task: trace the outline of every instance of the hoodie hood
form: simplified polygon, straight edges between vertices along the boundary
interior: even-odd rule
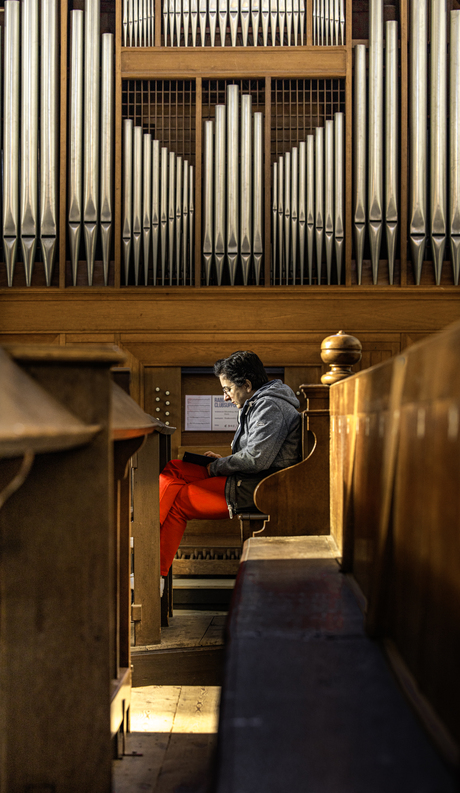
[[[259,399],[268,395],[273,398],[283,400],[297,409],[300,407],[300,403],[292,389],[280,380],[276,379],[262,385],[245,404],[244,408],[247,404],[248,406]]]

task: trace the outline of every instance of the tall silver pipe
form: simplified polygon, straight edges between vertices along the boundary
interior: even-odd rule
[[[450,81],[449,136],[450,146],[449,157],[450,189],[449,196],[450,218],[449,229],[451,241],[451,253],[453,270],[454,284],[458,285],[459,280],[460,262],[459,256],[460,243],[460,11],[451,11],[450,22]]]
[[[194,260],[194,204],[195,200],[194,189],[195,189],[194,182],[194,166],[190,164],[189,171],[189,236],[190,240],[189,253],[189,261],[190,265],[189,272],[189,282],[191,286],[194,281],[194,272],[193,268]]]
[[[142,221],[144,277],[144,284],[148,285],[148,277],[150,256],[152,217],[152,138],[150,133],[143,135],[143,185],[142,208]]]
[[[242,42],[243,46],[247,46],[248,42],[249,25],[250,17],[250,0],[240,0],[240,21],[242,38]]]
[[[134,0],[128,0],[128,37],[129,47],[133,46],[134,42]]]
[[[293,0],[286,0],[286,22],[287,42],[287,46],[291,46],[292,29],[293,15]]]
[[[207,0],[199,0],[199,15],[200,37],[200,42],[202,47],[206,46],[205,45],[206,34],[207,16]]]
[[[247,286],[248,280],[252,242],[252,138],[252,95],[243,94],[241,98],[241,165],[240,188],[240,250],[242,258],[243,274],[243,283]]]
[[[272,169],[272,277],[271,281],[272,285],[276,284],[277,262],[278,253],[277,238],[278,216],[278,163],[274,162]]]
[[[427,152],[427,57],[428,17],[426,0],[411,0],[410,11],[410,72],[409,95],[409,150],[410,172],[409,195],[409,231],[411,239],[412,262],[414,267],[416,285],[420,284],[426,237],[426,219],[427,199],[426,176]]]
[[[182,13],[182,0],[175,0],[175,18],[176,36],[176,40],[177,46],[180,46],[181,42]]]
[[[329,43],[329,0],[324,0],[324,44],[326,47]]]
[[[21,243],[22,253],[26,283],[27,288],[31,286],[33,270],[33,264],[34,266],[37,238],[35,237],[31,237],[21,236]]]
[[[344,117],[343,113],[336,113],[334,116],[334,148],[335,170],[334,193],[334,223],[335,245],[337,276],[337,281],[340,286],[341,280],[343,250],[344,244],[344,232],[345,228],[344,215],[344,178],[345,174],[344,155]]]
[[[19,194],[18,190],[19,182],[19,99],[20,73],[19,64],[20,42],[20,4],[14,0],[5,0],[4,63],[4,110],[3,133],[3,236],[8,237],[17,237],[19,233]],[[6,253],[7,260],[8,280],[12,279],[14,268],[16,252],[16,247],[9,245]]]
[[[306,222],[307,244],[308,278],[309,285],[312,285],[313,272],[314,250],[315,228],[315,208],[314,204],[315,200],[315,139],[314,135],[308,135],[306,143]]]
[[[85,12],[85,44],[84,67],[84,144],[83,173],[83,217],[85,225],[84,232],[88,278],[88,283],[92,286],[96,248],[99,207],[99,146],[100,124],[100,5],[99,0],[87,0]]]
[[[84,94],[84,163],[83,186],[83,218],[85,222],[97,222],[99,205],[98,198],[99,170],[100,101],[100,4],[98,0],[87,0],[85,14]]]
[[[168,46],[168,35],[169,13],[169,4],[168,0],[163,0],[163,18],[164,40],[164,46]],[[132,5],[133,0],[128,0]]]
[[[301,141],[298,146],[299,158],[299,186],[298,211],[299,233],[299,277],[301,286],[304,282],[305,262],[306,221],[306,141]]]
[[[12,287],[17,256],[18,237],[3,237],[3,247],[5,262],[7,277],[7,283],[8,287]]]
[[[244,285],[247,285],[251,260],[252,234],[252,134],[251,126],[252,118],[252,99],[250,95],[242,95],[241,100],[241,163],[240,186],[240,249]]]
[[[274,46],[276,45],[276,34],[278,22],[278,0],[270,0],[270,17],[271,39],[271,45]]]
[[[166,268],[167,240],[168,220],[168,185],[169,181],[168,176],[168,151],[166,147],[161,147],[161,166],[160,197],[160,234],[161,238],[160,242],[161,260],[161,285],[165,286]]]
[[[324,6],[325,0],[320,0],[319,5],[319,33],[318,42],[322,47],[324,44],[325,33],[324,26],[324,14],[325,8]]]
[[[286,17],[286,0],[278,0],[278,20],[279,32],[280,46],[284,46],[284,33]]]
[[[321,285],[322,256],[324,237],[324,128],[318,126],[315,130],[315,227],[316,249],[317,275],[317,284]]]
[[[133,215],[133,121],[130,119],[124,119],[124,156],[123,160],[124,166],[124,176],[123,180],[124,188],[123,215],[123,222],[122,233],[124,248],[125,283],[127,286],[129,279],[129,272],[131,245],[131,239],[133,231],[133,225],[132,221]],[[129,245],[124,243],[129,239]]]
[[[281,286],[283,277],[284,247],[284,194],[285,188],[284,165],[284,157],[280,155],[278,162],[278,274],[278,282]]]
[[[133,27],[134,47],[138,47],[139,25],[139,0],[133,0]]]
[[[253,45],[258,47],[258,33],[259,29],[260,9],[260,0],[252,0],[251,5],[251,22],[253,38]]]
[[[213,247],[213,145],[213,120],[206,120],[204,124],[204,139],[203,143],[204,159],[204,175],[203,205],[204,223],[203,250],[205,263],[207,264],[206,271],[206,286],[210,286],[210,271],[212,259]]]
[[[385,68],[385,209],[386,231],[389,277],[389,284],[394,284],[394,270],[396,251],[396,240],[398,224],[398,123],[398,23],[394,21],[387,21],[386,25]]]
[[[228,12],[228,0],[219,0],[219,24],[220,40],[221,46],[225,46],[226,39],[226,35]]]
[[[230,24],[231,46],[235,47],[237,43],[237,38],[239,15],[239,0],[229,0],[229,20]]]
[[[228,85],[227,90],[227,250],[231,284],[234,285],[236,270],[239,234],[239,127],[238,123],[239,107],[239,90],[237,85]]]
[[[101,139],[100,210],[101,232],[106,243],[103,247],[103,259],[104,283],[107,287],[109,270],[111,231],[113,215],[113,147],[114,111],[114,34],[107,33],[102,35],[101,99]]]
[[[312,0],[313,4],[312,13],[312,40],[314,47],[317,43],[317,6],[318,0]]]
[[[142,208],[143,186],[143,154],[144,138],[142,127],[134,127],[133,145],[133,232],[132,236],[133,242],[135,286],[139,284],[140,259],[142,238]]]
[[[189,36],[190,18],[190,0],[183,0],[182,4],[183,14],[182,12],[183,21],[184,39],[184,43],[185,47],[188,47]]]
[[[368,213],[373,283],[377,284],[382,228],[383,206],[383,152],[384,148],[383,135],[383,0],[370,0],[369,11],[369,87],[368,132],[369,160],[368,173]]]
[[[158,261],[159,239],[160,215],[160,164],[161,160],[160,147],[160,141],[152,140],[152,209],[151,213],[152,223],[152,249],[153,271],[153,285],[156,286],[157,281]]]
[[[209,0],[209,19],[210,39],[211,47],[215,47],[215,41],[217,25],[217,4],[218,0]]]
[[[366,226],[367,182],[366,178],[367,170],[367,113],[366,108],[367,104],[366,93],[366,45],[357,45],[354,47],[355,59],[354,86],[354,137],[353,168],[354,172],[353,191],[354,235],[357,278],[358,284],[361,286]]]
[[[190,0],[190,10],[192,39],[192,46],[196,48],[197,42],[198,15],[198,0]]]
[[[325,237],[326,259],[327,285],[331,284],[333,250],[334,244],[334,120],[325,120],[325,210],[324,219]]]
[[[83,146],[83,50],[84,46],[83,41],[84,12],[80,10],[73,10],[71,14],[70,66],[69,83],[69,158],[68,181],[68,203],[69,239],[70,255],[74,286],[76,286],[81,234],[82,210],[82,168]]]
[[[305,0],[299,0],[299,12],[300,34],[300,45],[304,47],[305,41]]]
[[[334,20],[335,42],[337,47],[340,43],[340,7],[339,0],[334,0]]]
[[[169,18],[170,40],[170,47],[174,46],[174,41],[175,19],[175,0],[169,0],[169,9],[168,7],[169,14]]]
[[[122,20],[123,38],[123,46],[126,47],[128,46],[128,0],[123,0],[123,16]]]
[[[291,154],[291,243],[292,251],[291,260],[292,264],[291,271],[292,284],[295,285],[296,281],[297,257],[298,223],[298,194],[299,172],[299,164],[298,147],[293,147]]]
[[[330,45],[333,46],[338,43],[335,39],[334,32],[335,34],[335,28],[334,5],[334,0],[329,0],[329,29]]]
[[[261,14],[262,34],[263,46],[268,46],[269,20],[270,22],[270,0],[261,0]]]
[[[289,284],[289,279],[291,267],[291,223],[290,219],[291,215],[291,152],[286,152],[284,156],[284,235],[285,257],[285,283]]]
[[[175,184],[176,162],[176,156],[174,152],[169,152],[169,175],[168,198],[168,251],[169,273],[169,284],[172,285],[173,279],[174,247],[175,239]]]
[[[59,126],[58,103],[56,99],[59,93],[59,67],[58,54],[59,50],[58,31],[58,15],[57,0],[42,0],[41,9],[41,59],[40,82],[41,112],[40,137],[40,232],[41,236],[57,237],[58,229],[59,160]]]
[[[183,209],[182,204],[183,195],[182,192],[183,188],[182,184],[183,170],[183,161],[181,156],[178,156],[176,162],[176,243],[176,285],[180,284],[181,257],[182,253],[182,213]]]
[[[446,0],[431,0],[431,25],[430,38],[431,46],[430,113],[430,200],[431,232],[436,284],[440,284],[441,280],[447,221],[447,130],[446,122],[447,114],[447,7]]]
[[[340,0],[340,44],[343,45],[345,44],[345,0]]]
[[[260,279],[260,269],[262,261],[263,247],[263,113],[259,112],[255,112],[253,116],[254,134],[254,167],[253,171],[254,175],[253,184],[253,245],[256,285],[259,285]]]
[[[183,166],[183,196],[182,200],[183,216],[182,254],[181,279],[181,284],[186,285],[187,262],[189,227],[189,164],[187,160],[184,160]]]
[[[299,0],[293,0],[293,38],[294,46],[298,46],[299,21]]]
[[[222,279],[225,249],[225,208],[226,186],[226,170],[225,165],[226,159],[225,155],[226,147],[226,105],[217,105],[215,108],[215,151],[214,155],[215,169],[214,192],[214,208],[215,212],[214,227],[214,247],[216,264],[217,278],[218,285],[221,285]]]

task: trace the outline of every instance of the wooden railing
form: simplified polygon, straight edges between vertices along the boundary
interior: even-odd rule
[[[460,438],[460,322],[412,347],[401,355],[330,387],[331,429],[331,531],[341,551],[343,568],[357,584],[366,616],[367,630],[371,635],[383,639],[398,677],[449,760],[457,763],[460,738],[460,688],[457,681],[460,662],[460,489],[459,484]]]

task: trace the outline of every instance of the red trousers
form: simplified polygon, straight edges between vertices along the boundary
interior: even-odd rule
[[[181,541],[188,520],[197,519],[227,519],[229,515],[224,493],[227,476],[210,477],[205,467],[173,459],[165,467],[160,475],[160,568],[162,577],[167,575]]]

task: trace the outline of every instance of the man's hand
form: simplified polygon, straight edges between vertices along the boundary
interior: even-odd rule
[[[219,454],[211,451],[208,451],[204,453],[204,456],[208,456],[216,459],[220,459],[223,457]]]

